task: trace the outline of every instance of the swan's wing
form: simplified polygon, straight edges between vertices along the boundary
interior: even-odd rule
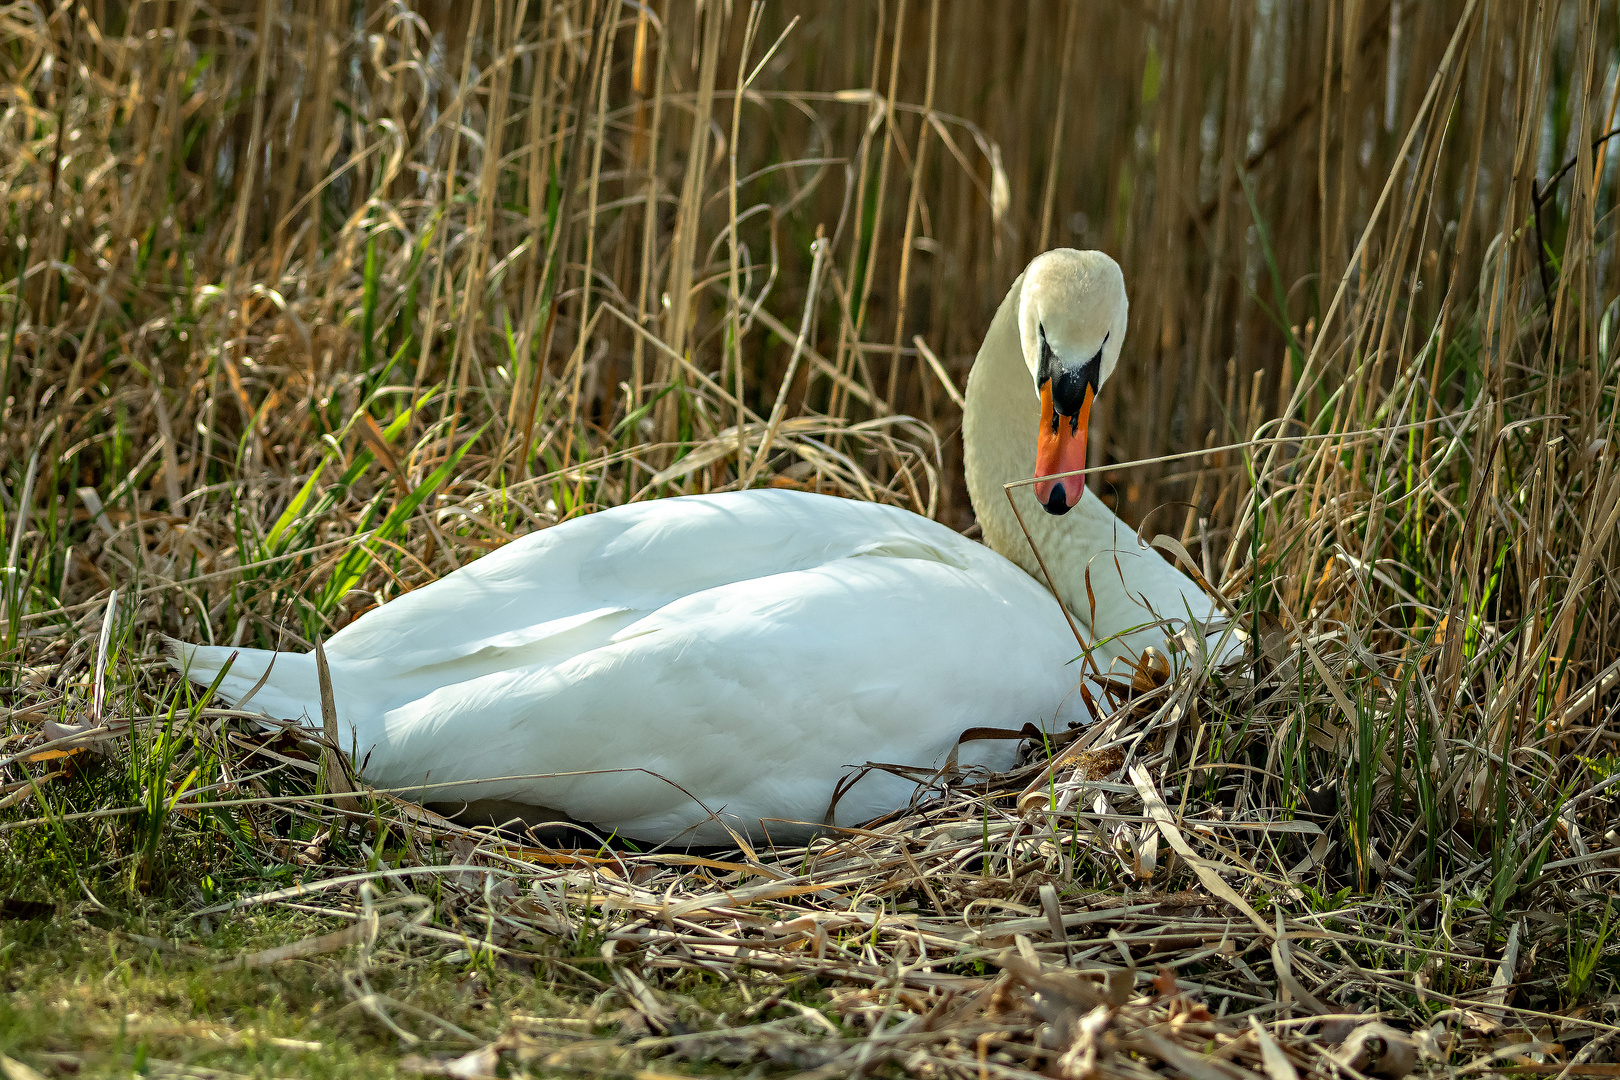
[[[1032,584],[1007,561],[940,524],[896,508],[800,492],[769,490],[656,500],[603,511],[525,536],[432,583],[366,613],[326,642],[340,716],[371,717],[444,688],[510,669],[544,667],[606,646],[626,627],[680,600],[730,585],[804,570],[856,556],[914,557],[975,573],[1011,573],[1014,584]],[[319,698],[312,657],[279,653],[271,676],[252,705],[283,717],[319,716]],[[228,701],[248,692],[265,669],[271,654],[244,649],[220,687]],[[205,684],[218,673],[231,649],[179,645],[175,662]]]
[[[822,822],[838,780],[867,761],[938,768],[963,730],[978,725],[1059,727],[1085,716],[1073,690],[1081,672],[1067,663],[1075,648],[1057,604],[1020,570],[1001,559],[970,571],[900,542],[895,549],[722,585],[682,596],[617,631],[605,644],[562,661],[489,672],[429,693],[345,734],[370,781],[387,786],[454,784],[421,793],[430,799],[495,798],[548,806],[639,838],[721,842],[727,835],[686,792],[695,792],[742,831],[759,835],[761,816]],[[837,806],[840,823],[859,822],[907,801],[913,784],[875,772],[856,784]],[[1013,744],[977,743],[963,747],[961,761],[1009,765]],[[779,839],[804,830],[766,824]],[[482,785],[471,780],[551,775]]]
[[[542,651],[558,657],[602,642],[630,622],[684,597],[728,584],[803,569],[866,552],[914,547],[923,555],[961,566],[981,562],[988,551],[936,523],[891,507],[792,491],[754,491],[633,503],[527,535],[433,583],[363,615],[327,642],[327,656],[356,670],[396,673],[469,661],[469,672],[546,641]]]

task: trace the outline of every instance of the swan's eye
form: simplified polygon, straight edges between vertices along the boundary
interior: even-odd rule
[[[1059,361],[1044,332],[1044,327],[1038,324],[1040,343],[1040,357],[1036,371],[1038,387],[1044,386],[1052,379],[1060,374],[1062,369]]]

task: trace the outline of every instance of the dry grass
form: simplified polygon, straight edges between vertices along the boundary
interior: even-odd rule
[[[1620,627],[1614,141],[1620,74],[1613,6],[1400,0],[1056,5],[1026,10],[964,3],[619,6],[602,1],[246,4],[0,5],[0,782],[0,957],[28,945],[6,918],[136,919],[228,956],[201,926],[250,906],[296,904],[331,933],[236,951],[257,964],[325,964],[354,1031],[417,1053],[477,1051],[465,1069],[634,1070],[651,1056],[939,1075],[1346,1076],[1336,1011],[1376,1011],[1414,1039],[1422,1067],[1609,1076],[1620,974],[1609,939],[1618,855]],[[1055,244],[1102,247],[1122,260],[1134,302],[1126,360],[1098,407],[1099,491],[1231,600],[1253,641],[1245,663],[1120,690],[1111,716],[989,786],[951,785],[908,814],[798,850],[647,854],[605,845],[569,853],[459,828],[377,794],[334,806],[318,746],[209,705],[163,671],[159,637],[303,648],[364,611],[530,529],[629,500],[769,482],[894,502],[966,528],[957,392],[993,307],[1028,257]],[[456,1019],[401,971],[496,969],[529,963],[578,1012],[559,1028],[517,1009]],[[0,1049],[67,1051],[14,1025],[0,1024]],[[84,1034],[103,1050],[78,1065],[127,1069],[135,1050]]]

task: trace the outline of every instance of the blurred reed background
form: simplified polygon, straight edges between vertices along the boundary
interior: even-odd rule
[[[1323,312],[1350,268],[1348,293],[1311,374],[1320,401],[1359,370],[1376,395],[1442,314],[1438,356],[1475,314],[1481,263],[1497,235],[1515,282],[1535,281],[1536,246],[1525,239],[1534,182],[1581,155],[1540,216],[1550,258],[1587,244],[1611,197],[1608,145],[1587,146],[1614,118],[1613,6],[1386,2],[983,5],[873,2],[800,5],[554,3],[168,3],[6,6],[6,276],[23,286],[6,352],[8,455],[16,462],[51,418],[65,447],[124,379],[165,388],[176,431],[204,413],[212,434],[186,437],[182,464],[245,454],[277,478],[308,472],[319,434],[348,420],[355,401],[323,423],[289,404],[388,379],[447,389],[428,413],[488,420],[489,480],[598,456],[603,435],[675,381],[717,380],[695,436],[771,411],[807,298],[813,236],[827,235],[828,257],[787,415],[822,414],[851,424],[900,412],[924,419],[954,457],[958,409],[912,341],[921,334],[959,388],[993,308],[1027,259],[1050,246],[1102,247],[1123,262],[1134,302],[1127,363],[1100,405],[1096,446],[1116,462],[1233,441],[1286,410]],[[1220,523],[1236,511],[1181,467],[1142,467],[1105,478],[1132,522],[1165,502],[1194,503]],[[1614,260],[1593,244],[1578,283],[1588,306],[1613,293]],[[590,429],[559,441],[548,408],[563,398]],[[964,525],[964,493],[946,483],[939,513]],[[1440,380],[1431,401],[1443,413],[1464,393]],[[609,466],[629,482],[604,504],[642,487],[646,472]]]
[[[959,391],[988,319],[1023,263],[1050,245],[1100,247],[1122,261],[1133,301],[1126,357],[1097,410],[1094,462],[1211,450],[1194,458],[1108,470],[1096,482],[1131,524],[1175,538],[1260,629],[1325,634],[1266,750],[1271,806],[1355,768],[1357,881],[1461,824],[1498,829],[1489,864],[1514,895],[1546,833],[1504,834],[1504,807],[1548,808],[1579,761],[1612,756],[1617,647],[1614,244],[1618,16],[1614,4],[1372,0],[991,4],[877,0],[804,4],[492,0],[86,3],[0,6],[0,470],[7,571],[2,649],[13,672],[74,670],[109,587],[126,584],[125,624],[194,639],[298,644],[520,532],[628,499],[773,482],[899,502],[963,528],[971,522],[958,471]],[[1213,451],[1257,433],[1289,442]]]

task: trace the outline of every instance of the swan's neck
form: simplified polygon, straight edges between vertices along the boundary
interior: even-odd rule
[[[1062,517],[1049,515],[1035,498],[1032,484],[1011,489],[1023,524],[1021,528],[1003,485],[1034,476],[1039,404],[1036,388],[1023,356],[1018,329],[1018,312],[1024,276],[1020,275],[994,317],[969,375],[964,422],[965,471],[970,497],[986,543],[1044,583],[1047,579],[1031,547],[1037,548],[1064,604],[1090,624],[1085,578],[1088,558],[1127,540],[1135,548],[1134,534],[1088,490],[1077,505]]]

